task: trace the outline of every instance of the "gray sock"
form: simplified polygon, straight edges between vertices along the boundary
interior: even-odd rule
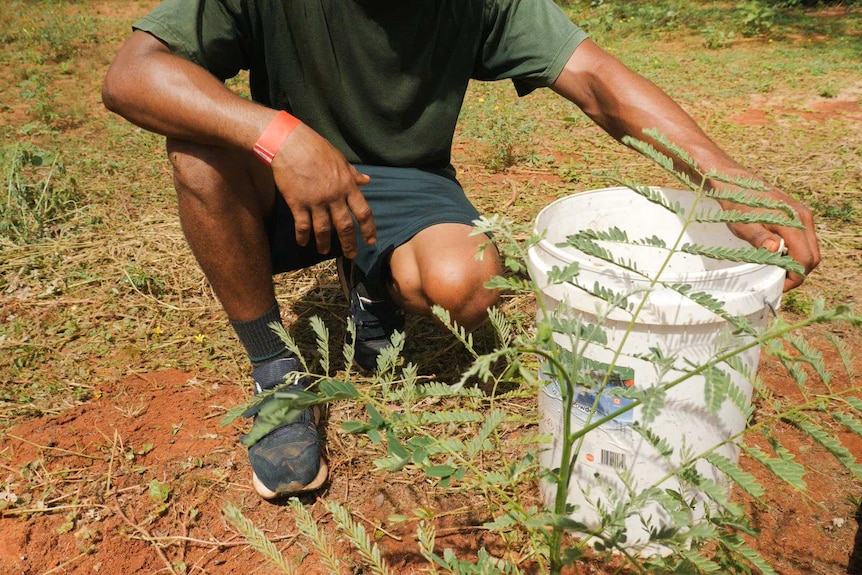
[[[230,321],[232,326],[244,347],[253,366],[257,366],[279,358],[291,356],[280,337],[268,326],[272,323],[281,324],[280,311],[276,302],[266,313],[255,319],[248,321]]]

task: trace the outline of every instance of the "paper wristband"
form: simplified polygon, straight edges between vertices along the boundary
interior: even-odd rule
[[[270,165],[274,157],[284,142],[296,127],[301,124],[300,120],[284,111],[280,111],[267,127],[254,146],[254,151],[261,161],[268,165]]]

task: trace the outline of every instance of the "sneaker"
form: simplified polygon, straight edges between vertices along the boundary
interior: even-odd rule
[[[354,360],[363,370],[372,371],[377,368],[377,359],[383,349],[391,346],[391,337],[395,331],[403,332],[405,320],[404,312],[395,303],[385,289],[374,288],[357,265],[350,259],[340,257],[335,260],[340,282],[346,298],[350,305],[350,312],[356,331]]]
[[[248,454],[253,473],[252,482],[256,492],[264,499],[271,499],[284,495],[314,490],[322,486],[327,477],[328,469],[322,458],[318,433],[319,409],[310,408],[303,411],[299,420],[278,426],[249,448]],[[297,358],[282,358],[255,368],[253,375],[256,393],[275,388],[284,382],[285,375],[299,368]],[[260,406],[246,414],[255,415]],[[303,383],[294,384],[303,388]]]

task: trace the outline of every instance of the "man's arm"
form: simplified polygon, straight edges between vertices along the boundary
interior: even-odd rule
[[[627,135],[640,140],[646,139],[643,130],[653,128],[688,152],[703,172],[713,171],[727,175],[757,179],[754,175],[729,157],[703,132],[686,112],[655,85],[633,72],[590,40],[586,40],[580,44],[551,88],[581,108],[594,121],[617,140]],[[820,262],[820,255],[811,212],[799,202],[777,189],[772,189],[767,194],[773,199],[788,204],[797,214],[805,229],[749,224],[731,226],[733,233],[755,246],[776,251],[783,239],[790,255],[809,272]],[[785,291],[800,285],[804,279],[796,274],[789,274],[785,282]],[[652,140],[651,143],[667,154],[673,155]],[[682,163],[675,162],[678,169],[686,169]]]
[[[162,42],[146,32],[135,31],[116,56],[104,80],[102,95],[105,107],[143,128],[172,138],[250,151],[278,111],[247,100],[233,93],[209,72],[189,61],[174,55]],[[335,228],[346,256],[355,257],[356,239],[352,215],[356,217],[362,234],[368,243],[375,243],[376,233],[371,212],[358,187],[369,182],[368,177],[355,170],[338,150],[303,123],[292,132],[273,159],[272,167],[275,183],[293,213],[298,243],[305,246],[313,228],[318,249],[322,254],[329,251],[331,229]]]

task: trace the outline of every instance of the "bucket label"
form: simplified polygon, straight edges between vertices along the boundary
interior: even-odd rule
[[[611,451],[604,449],[600,449],[600,463],[603,465],[620,469],[624,469],[627,467],[626,454],[619,452]]]
[[[575,396],[573,400],[573,414],[584,423],[593,411],[592,421],[613,415],[634,401],[623,396],[623,392],[634,385],[635,381],[634,369],[622,366],[616,366],[611,370],[609,364],[583,358],[580,362],[579,379],[586,385],[579,385],[574,388]],[[607,422],[612,427],[630,426],[634,420],[634,410],[631,409],[617,415]],[[542,375],[549,376],[543,369]]]

